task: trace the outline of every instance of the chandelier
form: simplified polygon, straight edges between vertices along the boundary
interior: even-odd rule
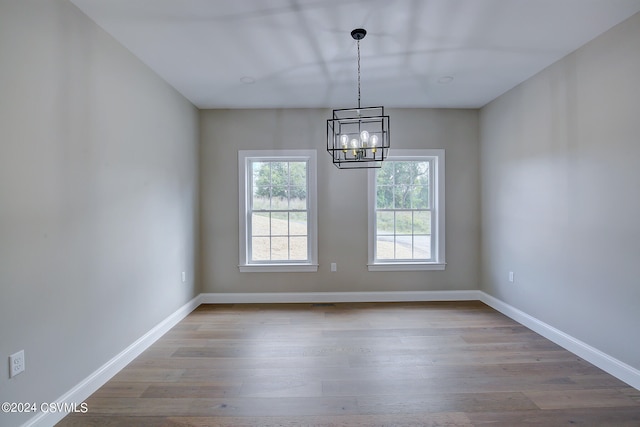
[[[351,32],[352,38],[357,41],[357,72],[358,102],[357,108],[333,110],[333,117],[327,120],[327,151],[332,157],[334,165],[341,169],[370,168],[380,168],[382,162],[387,156],[390,145],[389,140],[389,116],[384,115],[384,107],[361,107],[360,72],[360,41],[366,36],[366,30],[359,28]]]

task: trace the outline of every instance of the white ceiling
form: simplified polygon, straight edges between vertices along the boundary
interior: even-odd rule
[[[361,44],[362,105],[383,105],[387,107],[419,107],[478,108],[640,10],[640,0],[70,0],[92,19],[199,108],[352,107],[357,103],[357,77],[356,42],[349,36],[352,29],[362,27],[369,32]],[[453,77],[449,84],[441,81]]]

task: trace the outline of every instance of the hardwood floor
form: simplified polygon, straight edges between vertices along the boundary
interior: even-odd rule
[[[544,426],[577,425],[640,426],[640,392],[479,302],[233,305],[202,305],[88,399],[88,414],[70,414],[57,425],[61,427],[90,426],[194,426],[478,426]]]

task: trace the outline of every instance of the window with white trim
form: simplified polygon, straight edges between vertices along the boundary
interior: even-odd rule
[[[238,154],[239,174],[239,267],[242,272],[289,271],[317,271],[317,206],[316,150],[262,150],[250,151],[240,150]]]
[[[422,270],[441,270],[445,269],[444,164],[444,149],[396,150],[392,149],[380,169],[370,169],[368,187],[369,197],[369,271]]]

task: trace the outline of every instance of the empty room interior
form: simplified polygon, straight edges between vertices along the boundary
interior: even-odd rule
[[[351,0],[0,0],[0,403],[0,426],[416,425],[640,425],[640,0]]]

